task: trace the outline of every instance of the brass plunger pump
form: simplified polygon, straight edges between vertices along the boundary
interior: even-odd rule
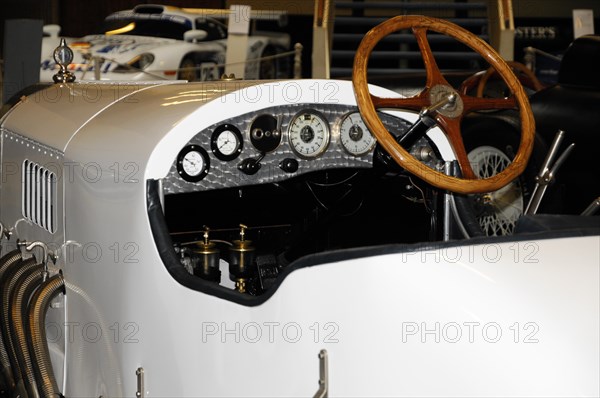
[[[205,227],[203,235],[203,241],[196,242],[196,247],[192,250],[199,258],[197,266],[194,270],[194,274],[202,278],[203,279],[219,283],[220,282],[221,272],[219,268],[220,252],[214,242],[209,241],[209,228]]]
[[[229,249],[229,267],[230,277],[233,282],[235,280],[236,290],[242,293],[246,293],[246,284],[249,278],[256,273],[255,256],[255,249],[252,245],[252,240],[245,240],[246,229],[248,228],[245,224],[240,224],[239,240],[234,240],[232,245]]]

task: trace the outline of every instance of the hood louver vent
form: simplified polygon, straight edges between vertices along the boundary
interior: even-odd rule
[[[30,160],[23,161],[22,178],[22,213],[23,217],[51,233],[56,232],[56,199],[57,179],[56,174]]]

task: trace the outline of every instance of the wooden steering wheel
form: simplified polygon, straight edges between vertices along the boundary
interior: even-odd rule
[[[524,171],[533,147],[535,125],[528,99],[522,86],[508,65],[492,47],[468,31],[447,21],[423,16],[397,16],[386,21],[369,31],[363,39],[354,58],[353,85],[358,106],[364,121],[377,140],[394,160],[402,167],[433,186],[463,194],[469,194],[495,191],[510,183]],[[470,165],[461,135],[460,126],[463,116],[472,111],[491,109],[511,109],[519,107],[521,126],[521,138],[518,151],[510,165],[500,173],[484,179],[477,179]],[[370,54],[377,43],[387,35],[402,29],[411,29],[415,36],[423,58],[427,75],[425,88],[417,96],[406,98],[380,98],[369,93],[367,78],[367,65]],[[449,176],[428,167],[408,153],[387,130],[377,114],[377,108],[398,108],[419,111],[436,103],[445,97],[448,101],[446,105],[434,111],[436,121],[448,138],[453,148],[464,178]],[[428,30],[444,34],[453,38],[466,45],[479,54],[493,67],[503,79],[514,96],[507,98],[476,98],[456,91],[443,76],[438,67],[426,36]]]

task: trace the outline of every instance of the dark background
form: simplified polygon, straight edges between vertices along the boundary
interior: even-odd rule
[[[289,24],[283,30],[290,34],[292,43],[300,42],[304,46],[303,57],[303,77],[310,77],[310,57],[312,48],[312,15],[314,4],[312,0],[99,0],[78,1],[74,0],[3,0],[0,4],[0,61],[3,56],[4,34],[4,20],[9,19],[25,18],[42,19],[44,24],[59,24],[62,28],[60,35],[70,37],[81,37],[88,34],[101,32],[101,25],[104,18],[114,11],[130,9],[139,4],[164,4],[182,7],[207,8],[228,8],[230,4],[248,4],[257,9],[281,9],[289,11]],[[600,0],[513,0],[513,6],[516,28],[553,26],[558,33],[555,39],[517,38],[515,42],[515,60],[522,61],[522,48],[532,46],[556,54],[562,53],[573,39],[571,9],[576,8],[586,8],[594,10],[596,30],[600,29]],[[458,2],[488,2],[488,9],[496,6],[496,0],[454,0]],[[434,11],[430,15],[442,17]],[[422,2],[430,2],[434,0],[418,0]],[[389,10],[390,16],[394,14],[393,10]]]
[[[241,0],[237,1],[227,0],[92,0],[85,1],[67,0],[2,0],[0,7],[0,55],[4,33],[4,19],[27,18],[42,19],[45,24],[53,23],[62,25],[61,36],[79,37],[99,31],[103,19],[112,12],[131,8],[139,4],[165,4],[182,7],[209,8],[227,8],[231,4],[248,4],[257,9],[287,9],[290,14],[290,24],[287,31],[292,35],[293,42],[301,41],[303,45],[310,45],[311,37],[313,0]],[[596,18],[596,31],[600,22],[600,0],[512,0],[516,26],[543,25],[545,21],[561,25],[572,30],[571,8],[585,8],[592,9]],[[476,1],[481,2],[488,1],[488,7],[495,7],[496,0],[454,0],[458,2]]]

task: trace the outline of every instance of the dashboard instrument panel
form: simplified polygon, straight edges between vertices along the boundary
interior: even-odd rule
[[[356,106],[332,104],[294,104],[283,106],[276,106],[227,119],[201,130],[184,146],[163,183],[163,188],[166,194],[252,185],[279,181],[314,171],[341,168],[373,168],[373,156],[376,146],[376,141],[364,123]],[[397,136],[407,131],[411,124],[403,119],[382,112],[382,121],[391,133]],[[205,170],[186,170],[185,166],[190,169],[193,161],[195,166],[200,160]],[[188,153],[190,147],[194,148],[198,155]],[[194,159],[185,161],[186,156]]]

